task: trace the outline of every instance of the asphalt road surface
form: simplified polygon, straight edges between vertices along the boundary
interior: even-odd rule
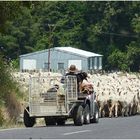
[[[6,129],[0,130],[0,139],[140,139],[140,115],[137,115],[137,116],[113,118],[100,118],[99,123],[97,124],[92,124],[80,126],[74,126],[73,122],[66,122],[68,123],[64,126],[35,126],[32,128],[20,128]]]

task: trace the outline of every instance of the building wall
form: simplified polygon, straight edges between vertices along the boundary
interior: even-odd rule
[[[81,69],[86,70],[87,66],[87,58],[80,56],[75,55],[73,54],[67,53],[60,51],[54,50],[56,51],[51,52],[51,57],[52,63],[51,64],[51,68],[58,69],[58,63],[64,63],[64,69],[67,70],[68,68],[68,67],[70,60],[81,60]]]
[[[78,55],[70,53],[67,53],[59,50],[51,49],[50,54],[50,69],[55,72],[59,71],[58,70],[58,63],[64,64],[64,69],[66,70],[68,69],[70,60],[72,60],[70,61],[76,60],[77,63],[80,59],[81,61],[81,68],[84,72],[85,71],[96,69],[102,69],[102,57],[92,57],[88,58]],[[33,65],[36,65],[36,70],[47,70],[49,69],[45,66],[48,65],[48,50],[44,50],[46,51],[42,51],[25,55],[22,55],[20,58],[20,69],[22,72],[23,68],[23,60],[24,62],[26,58],[26,63],[28,59],[33,61],[33,63],[30,67],[30,68],[32,67],[34,68],[35,66]],[[36,60],[36,64],[35,62]],[[29,62],[31,61],[28,61]]]
[[[55,50],[51,50],[50,53],[50,67],[52,71],[57,71],[58,69],[58,63],[64,63],[64,69],[67,70],[68,68],[68,64],[69,60],[81,60],[81,64],[82,68],[81,66],[82,69],[87,71],[87,58],[79,56],[74,55],[69,53],[66,53],[61,51]],[[44,51],[46,52],[42,52],[29,55],[21,56],[20,59],[20,70],[24,69],[23,68],[23,63],[24,59],[28,60],[29,59],[36,60],[36,68],[37,70],[42,69],[44,70],[45,66],[45,62],[47,65],[48,61],[48,51]]]
[[[88,60],[88,70],[101,70],[102,68],[102,57],[100,56],[96,57],[98,56],[94,57],[89,57]]]
[[[46,53],[48,52],[42,52],[40,53],[34,53],[27,55],[21,56],[20,59],[20,70],[24,69],[23,68],[23,62],[26,58],[26,60],[33,59],[31,60],[36,60],[36,68],[37,70],[42,69],[43,62],[48,59]]]

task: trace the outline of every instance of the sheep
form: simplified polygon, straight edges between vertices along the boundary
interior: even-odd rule
[[[128,73],[117,72],[114,72],[110,73],[100,74],[98,73],[90,75],[90,77],[94,85],[94,89],[96,93],[98,93],[97,97],[97,101],[99,105],[100,115],[102,117],[110,117],[127,116],[136,115],[134,114],[140,113],[140,94],[139,96],[140,90],[140,74],[136,76],[136,75]],[[29,81],[30,77],[34,76],[39,77],[48,77],[48,73],[46,72],[42,73],[44,72],[34,73],[36,72],[30,73],[17,73],[17,72],[13,74],[15,74],[15,78],[20,84],[23,90],[23,91],[27,92],[29,87]],[[46,82],[45,78],[42,82],[42,88],[41,86],[42,91],[45,90],[46,86],[45,84]],[[54,76],[61,76],[61,74],[55,73],[51,73],[51,71],[49,77]]]

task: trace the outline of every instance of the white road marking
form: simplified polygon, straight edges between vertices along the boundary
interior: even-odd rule
[[[64,135],[70,135],[80,133],[86,132],[90,132],[92,130],[84,130],[80,131],[78,131],[66,133],[62,134]]]
[[[0,132],[3,131],[15,130],[24,129],[29,129],[27,128],[3,128],[5,129],[0,129]]]

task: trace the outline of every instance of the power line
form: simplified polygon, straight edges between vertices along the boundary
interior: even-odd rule
[[[128,37],[135,38],[139,38],[139,36],[137,35],[124,34],[115,33],[109,32],[101,32],[98,34],[105,34],[118,36]]]

